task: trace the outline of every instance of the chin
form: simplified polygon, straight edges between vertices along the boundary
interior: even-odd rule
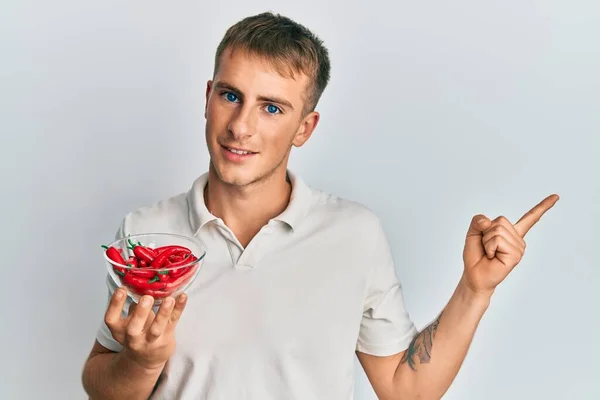
[[[229,186],[242,187],[249,185],[261,179],[256,177],[251,171],[245,170],[241,167],[224,165],[218,165],[212,164],[216,174],[220,181]]]
[[[247,186],[252,183],[253,183],[254,180],[244,176],[242,176],[235,174],[226,174],[220,176],[220,180],[227,185],[237,187],[243,187]]]

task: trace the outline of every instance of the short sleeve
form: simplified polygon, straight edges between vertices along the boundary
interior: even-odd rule
[[[387,238],[379,219],[374,230],[372,248],[370,254],[371,269],[368,278],[362,317],[356,349],[364,353],[379,356],[386,356],[396,354],[407,349],[411,341],[418,332],[405,307],[401,283],[398,279],[392,253]]]
[[[103,313],[100,325],[97,331],[96,340],[103,346],[112,351],[119,352],[123,349],[122,345],[114,339],[108,327],[104,321],[104,313]],[[118,287],[107,272],[106,279],[106,284],[108,291],[107,301],[105,311],[114,292]],[[122,313],[123,317],[127,315],[130,306],[132,302],[132,298],[127,297]],[[118,239],[124,236],[124,231],[122,224],[114,238]]]

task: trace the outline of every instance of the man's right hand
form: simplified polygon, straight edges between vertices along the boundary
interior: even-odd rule
[[[132,303],[127,316],[122,318],[122,312],[127,296],[124,289],[118,288],[113,294],[105,315],[105,323],[111,332],[114,339],[122,345],[124,349],[121,355],[130,359],[147,370],[162,369],[175,349],[175,328],[184,309],[187,301],[187,297],[184,293],[178,297],[177,301],[171,297],[165,298],[156,315],[152,309],[154,299],[150,296],[144,296],[140,299],[139,304]]]

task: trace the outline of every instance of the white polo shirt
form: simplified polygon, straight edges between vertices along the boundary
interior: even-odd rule
[[[190,191],[127,214],[116,236],[153,232],[168,232],[196,236],[208,249],[198,276],[187,292],[188,302],[176,329],[176,349],[166,366],[151,399],[264,400],[353,399],[355,350],[375,355],[391,355],[406,349],[417,331],[405,308],[401,289],[386,236],[376,215],[364,206],[309,187],[296,175],[289,171],[292,187],[291,200],[286,210],[263,227],[246,248],[242,247],[229,228],[206,209],[203,196],[208,174],[204,174],[193,183]],[[114,351],[122,350],[102,321],[96,338],[102,345]],[[109,297],[116,288],[108,278]]]

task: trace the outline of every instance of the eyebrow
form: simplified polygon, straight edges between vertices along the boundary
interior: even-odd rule
[[[294,108],[290,102],[282,98],[274,96],[266,96],[262,95],[257,97],[258,100],[268,102],[279,104],[288,107],[294,111]],[[240,89],[233,85],[224,81],[219,81],[215,83],[215,88],[226,89],[231,91],[235,93],[243,99],[244,95]]]

